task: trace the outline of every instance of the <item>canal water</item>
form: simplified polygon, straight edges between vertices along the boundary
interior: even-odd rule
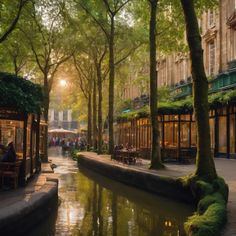
[[[66,235],[90,236],[94,235],[105,236],[176,236],[184,235],[183,224],[187,217],[192,214],[193,208],[187,205],[169,200],[137,189],[120,183],[104,177],[82,167],[78,168],[76,163],[68,157],[62,157],[58,156],[52,158],[57,167],[53,170],[59,175],[59,192],[60,204],[56,212],[52,214],[33,230],[29,235],[36,236],[59,235]]]

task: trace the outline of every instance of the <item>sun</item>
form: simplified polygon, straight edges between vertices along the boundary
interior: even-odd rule
[[[67,81],[63,79],[62,78],[59,82],[59,83],[61,87],[65,87],[67,85]]]

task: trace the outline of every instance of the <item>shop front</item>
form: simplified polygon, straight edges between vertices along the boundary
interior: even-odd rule
[[[196,155],[197,136],[195,119],[193,112],[188,113],[164,114],[158,116],[159,122],[160,138],[160,142],[162,153],[162,157],[164,161],[169,161],[173,160],[183,162],[189,159],[189,161],[193,160]],[[218,105],[209,111],[210,134],[212,155],[216,157],[236,158],[236,103],[232,102],[222,105]],[[150,158],[151,142],[151,127],[150,120],[147,116],[146,118],[137,118],[126,121],[119,121],[117,126],[116,139],[120,142],[116,145],[128,143],[131,143],[133,147],[140,151],[140,152],[144,158]],[[142,151],[146,149],[146,152]]]
[[[20,165],[19,175],[16,176],[12,173],[20,184],[26,183],[28,179],[40,170],[40,161],[39,157],[40,147],[40,112],[42,97],[41,87],[14,75],[0,72],[0,93],[1,102],[0,103],[0,144],[2,148],[0,155],[1,161],[4,154],[4,149],[7,150],[9,143],[13,143],[16,155],[16,162],[21,164]],[[4,169],[1,169],[1,174],[4,178]],[[0,164],[4,167],[5,163],[1,162]],[[13,162],[10,166],[14,166]]]

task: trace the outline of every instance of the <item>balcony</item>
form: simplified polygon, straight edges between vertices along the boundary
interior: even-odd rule
[[[188,82],[187,83],[180,85],[176,87],[172,90],[172,95],[173,95],[175,100],[177,100],[183,98],[187,96],[192,95],[192,83]]]
[[[212,93],[224,90],[230,89],[236,87],[236,69],[232,69],[224,73],[220,74],[213,80],[209,82],[209,93]]]
[[[227,72],[219,74],[216,78],[210,81],[209,82],[209,94],[225,90],[235,88],[236,86],[236,69],[235,67],[231,67]],[[172,91],[172,95],[176,101],[177,100],[183,98],[184,98],[187,96],[192,95],[192,83],[186,83],[175,87]]]

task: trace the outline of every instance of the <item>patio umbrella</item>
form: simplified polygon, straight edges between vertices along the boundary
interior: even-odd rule
[[[48,132],[52,134],[54,133],[61,134],[77,134],[77,132],[69,130],[63,129],[64,128],[59,128],[57,129],[50,129]]]

